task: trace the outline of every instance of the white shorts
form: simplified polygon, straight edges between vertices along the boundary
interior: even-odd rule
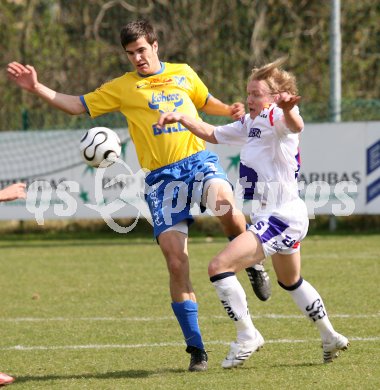
[[[276,253],[285,254],[291,254],[300,250],[300,242],[306,236],[309,224],[307,209],[304,201],[300,198],[282,205],[278,208],[269,210],[261,210],[251,216],[252,225],[248,229],[256,234],[262,244],[264,252],[266,257],[270,256]]]

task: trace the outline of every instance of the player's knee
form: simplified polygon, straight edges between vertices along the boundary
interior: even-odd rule
[[[222,187],[217,193],[215,200],[215,207],[218,211],[220,210],[224,210],[225,214],[230,214],[232,215],[235,205],[234,201],[233,194],[230,188],[226,188],[225,185],[223,189]]]
[[[208,273],[210,277],[214,276],[223,272],[225,272],[225,263],[224,258],[222,254],[218,254],[220,255],[215,256],[210,262],[208,266]]]
[[[226,215],[232,215],[234,208],[234,201],[233,194],[231,188],[227,182],[217,183],[218,184],[211,185],[207,192],[207,204],[209,208],[213,211],[214,215],[219,216],[217,217],[222,217]]]
[[[170,275],[171,275],[178,278],[182,275],[187,274],[188,266],[188,257],[184,255],[180,256],[176,256],[175,254],[171,254],[168,256],[166,256],[167,267]]]
[[[208,268],[208,273],[209,277],[211,277],[216,275],[220,272],[217,271],[218,269],[217,265],[215,264],[214,259],[209,263]]]

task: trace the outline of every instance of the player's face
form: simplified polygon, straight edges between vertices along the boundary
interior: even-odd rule
[[[263,109],[266,104],[273,102],[273,96],[268,86],[265,81],[261,80],[251,80],[247,86],[247,104],[249,111],[251,119],[254,119]]]
[[[125,47],[126,52],[129,60],[139,74],[145,75],[154,74],[160,70],[161,66],[158,56],[158,43],[154,42],[151,46],[146,40],[144,36],[133,42],[132,42]]]

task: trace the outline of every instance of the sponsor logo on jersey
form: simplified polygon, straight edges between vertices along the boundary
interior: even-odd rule
[[[182,96],[178,93],[168,93],[167,95],[164,91],[157,93],[153,92],[150,100],[148,103],[148,107],[154,110],[158,110],[161,112],[174,111],[183,104],[183,100]]]
[[[177,123],[169,125],[166,125],[166,126],[162,128],[158,128],[155,124],[153,125],[152,126],[154,136],[158,136],[162,134],[169,134],[181,132],[185,131],[189,131],[188,130],[185,126],[184,128],[181,123],[177,122]]]
[[[261,138],[261,130],[258,128],[250,128],[249,132],[248,137],[257,138]]]
[[[162,91],[158,93],[153,92],[150,100],[148,103],[149,108],[153,110],[157,110],[161,113],[168,112],[175,112],[183,103],[183,97],[178,93],[165,93],[165,91]],[[189,130],[183,126],[179,122],[171,125],[167,125],[163,128],[159,128],[154,124],[152,126],[154,137],[162,134],[169,134],[181,132]]]
[[[176,85],[184,87],[187,87],[186,77],[184,76],[173,76],[174,80]]]
[[[150,87],[151,88],[161,87],[164,86],[169,85],[174,83],[173,79],[171,78],[148,78],[150,79],[145,79],[140,81],[136,83],[136,87],[137,89]]]

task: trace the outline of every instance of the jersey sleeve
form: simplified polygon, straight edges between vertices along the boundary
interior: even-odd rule
[[[87,94],[81,96],[80,98],[87,111],[89,115],[93,118],[106,113],[118,111],[120,110],[120,94],[118,86],[117,79],[114,79],[104,84],[98,88],[94,91]]]
[[[287,128],[284,119],[283,110],[278,107],[275,107],[274,110],[273,115],[273,119],[274,127],[278,135],[284,135],[293,134],[293,132]],[[299,115],[300,114],[299,107],[295,105],[294,109],[295,109],[297,114]]]
[[[194,70],[189,66],[187,66],[187,73],[189,84],[190,89],[189,91],[189,95],[194,104],[197,109],[201,109],[206,103],[209,96],[209,92],[206,86]]]
[[[221,144],[236,145],[244,145],[247,140],[247,132],[245,124],[246,117],[243,117],[242,119],[226,125],[216,127],[214,133],[215,139]]]

